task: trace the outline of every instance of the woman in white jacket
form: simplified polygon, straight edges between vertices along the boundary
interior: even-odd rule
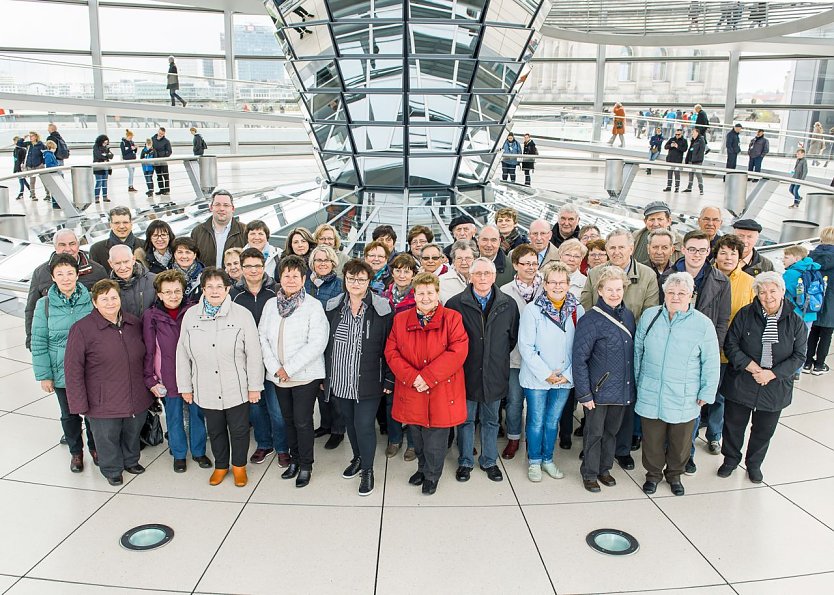
[[[321,303],[305,293],[304,288],[307,266],[303,259],[290,254],[279,261],[277,275],[280,286],[276,297],[266,302],[258,329],[268,378],[276,384],[278,399],[285,425],[291,463],[282,474],[283,479],[296,478],[296,487],[304,487],[309,484],[312,471],[314,444],[313,411],[320,383],[325,376],[324,352],[328,342],[329,326]]]

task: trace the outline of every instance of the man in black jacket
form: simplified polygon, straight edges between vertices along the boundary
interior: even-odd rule
[[[207,148],[207,146],[201,134],[198,133],[197,128],[191,126],[190,131],[193,136],[192,148],[194,156],[202,156]]]
[[[727,153],[726,169],[736,169],[737,165],[737,156],[741,153],[740,138],[740,134],[743,128],[741,124],[737,123],[732,130],[727,133],[725,141],[725,146]]]
[[[470,270],[471,282],[464,291],[446,301],[446,307],[460,313],[470,342],[469,350],[463,367],[466,381],[467,419],[458,429],[459,466],[456,473],[456,479],[461,482],[468,481],[474,464],[473,452],[476,414],[480,422],[481,452],[479,459],[480,467],[492,481],[503,481],[503,476],[497,464],[498,454],[497,439],[498,435],[500,402],[507,394],[509,388],[510,352],[516,347],[520,315],[516,302],[495,285],[496,273],[495,266],[488,258],[479,257],[472,263]]]
[[[557,223],[553,225],[552,230],[551,242],[556,248],[560,247],[563,242],[569,239],[579,239],[579,228],[580,214],[572,205],[565,205],[560,209]]]
[[[160,127],[157,134],[152,137],[152,145],[155,153],[155,157],[159,158],[170,157],[172,154],[172,149],[170,141],[165,137],[166,131],[164,127]],[[166,195],[170,194],[170,190],[169,169],[167,164],[163,163],[164,164],[154,165],[154,170],[157,176],[157,182],[158,188],[157,195]]]
[[[480,232],[477,240],[480,256],[487,258],[492,261],[496,268],[496,285],[500,287],[512,280],[515,274],[509,257],[500,247],[501,236],[498,229],[495,225],[489,224],[483,227]]]
[[[112,246],[120,244],[126,244],[133,252],[143,244],[132,234],[132,218],[130,210],[126,207],[121,206],[112,208],[109,212],[109,221],[111,232],[107,238],[96,243],[91,246],[90,255],[91,259],[103,266],[108,275],[112,271],[109,261],[109,251]]]
[[[686,139],[683,137],[682,130],[676,129],[673,137],[668,140],[664,146],[667,152],[666,159],[666,163],[683,163],[688,146]],[[672,185],[673,173],[675,184],[674,191],[678,193],[680,185],[680,168],[671,167],[667,172],[667,185],[662,191],[667,192],[672,191]]]

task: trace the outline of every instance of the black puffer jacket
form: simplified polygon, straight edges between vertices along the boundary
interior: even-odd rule
[[[148,271],[142,263],[136,262],[133,268],[133,273],[129,280],[120,279],[112,270],[109,276],[119,284],[120,291],[122,312],[126,312],[140,318],[146,309],[150,308],[156,300],[156,293],[153,282],[156,275]]]
[[[804,363],[807,343],[807,327],[787,302],[783,303],[782,312],[777,324],[779,341],[772,346],[773,360],[772,371],[777,377],[764,386],[759,385],[745,368],[752,360],[760,364],[763,347],[762,338],[766,322],[759,299],[755,297],[752,303],[740,309],[734,318],[724,344],[724,352],[729,362],[719,391],[726,399],[754,409],[772,412],[780,411],[791,404],[795,372]]]
[[[681,136],[680,138],[674,136],[665,143],[664,147],[667,151],[666,162],[677,163],[682,163],[684,160],[684,155],[686,154],[688,146],[687,140]],[[672,146],[673,142],[676,146]]]
[[[105,141],[109,143],[109,138],[105,135],[101,135],[96,138],[93,148],[93,162],[97,163],[111,161],[114,157],[114,156],[110,149],[109,145],[104,145]]]
[[[465,290],[446,301],[445,307],[460,313],[469,339],[469,349],[463,366],[467,400],[489,403],[505,398],[509,387],[510,355],[517,343],[520,315],[517,303],[494,284],[485,315],[475,297],[470,283]]]
[[[276,296],[276,284],[273,278],[268,275],[264,274],[264,279],[260,290],[257,295],[253,294],[248,288],[243,277],[232,286],[230,293],[233,302],[242,306],[251,312],[257,326],[260,322],[261,317],[265,305],[268,300]]]
[[[703,163],[705,157],[706,143],[704,137],[699,135],[698,137],[691,140],[687,152],[685,162],[694,165],[699,165]]]

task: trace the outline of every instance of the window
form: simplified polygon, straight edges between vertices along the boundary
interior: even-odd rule
[[[625,62],[621,62],[619,66],[618,79],[621,82],[634,81],[633,72],[633,62]],[[634,56],[633,48],[627,46],[623,46],[620,51],[620,56],[624,58],[630,58]]]
[[[702,65],[699,58],[703,55],[701,51],[696,49],[697,50],[693,50],[693,61],[689,63],[687,82],[701,82],[702,76]]]
[[[652,54],[661,59],[658,61],[651,64],[651,77],[652,81],[667,81],[667,63],[664,59],[667,55],[667,50],[664,48],[655,48]]]

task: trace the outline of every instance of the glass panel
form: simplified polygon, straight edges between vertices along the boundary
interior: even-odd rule
[[[328,151],[343,151],[350,152],[352,148],[348,134],[347,127],[343,125],[325,124],[313,124],[312,129],[318,142],[319,148]]]
[[[524,88],[524,95],[525,101],[551,101],[556,100],[570,102],[592,102],[594,98],[594,78],[585,74],[596,66],[585,62],[535,62]],[[550,42],[546,40],[544,45],[545,49]]]
[[[452,153],[456,152],[459,144],[462,130],[460,127],[421,127],[409,126],[409,150],[412,152],[437,152]]]
[[[508,95],[499,95],[490,94],[486,95],[474,95],[472,100],[467,118],[467,122],[502,122],[507,114],[507,110],[512,100],[512,96]]]
[[[435,95],[409,94],[409,118],[411,122],[445,122],[462,123],[463,115],[469,96],[468,94],[451,94]]]
[[[156,10],[122,7],[111,7],[103,6],[99,8],[101,46],[103,51],[141,51],[141,47],[151,40],[164,40],[164,52],[198,53],[224,55],[224,18],[222,13],[207,13],[192,11],[167,10],[161,13]]]
[[[361,60],[355,59],[340,59],[339,63],[344,77],[346,89],[360,89],[364,88],[383,89],[402,89],[403,85],[403,64],[402,60],[366,59]]]
[[[341,55],[397,54],[402,56],[402,45],[403,29],[402,25],[386,24],[370,24],[359,23],[355,24],[337,24],[332,26],[338,49]]]
[[[303,94],[305,106],[311,117],[315,122],[328,121],[338,121],[342,122],[346,121],[345,111],[339,94],[321,93],[315,94]]]
[[[403,187],[404,181],[404,163],[402,157],[377,157],[361,156],[357,158],[360,169],[363,173],[363,184],[369,186],[386,186],[399,188]]]
[[[235,56],[282,56],[283,52],[276,39],[276,30],[271,18],[264,15],[246,15],[234,13],[233,18],[233,49]],[[225,50],[225,42],[222,46]]]
[[[457,162],[457,158],[441,157],[412,157],[408,159],[409,167],[409,186],[446,186],[451,185],[454,172]]]
[[[489,5],[486,17],[486,22],[495,22],[528,26],[532,20],[534,13],[541,3],[539,0],[492,0]]]
[[[410,0],[409,5],[411,18],[416,19],[463,19],[476,21],[481,19],[486,0],[458,0],[455,2],[448,0]]]
[[[35,54],[15,53],[0,56],[0,89],[6,93],[16,93],[45,96],[62,96],[93,99],[93,78],[92,61],[90,56],[51,54]]]
[[[466,184],[485,183],[493,158],[492,156],[463,155],[460,160],[460,166],[456,182],[458,184]]]
[[[39,2],[15,1],[4,2],[3,13],[7,15],[0,22],[0,38],[3,46],[28,48],[37,47],[41,49],[66,49],[90,51],[89,17],[87,7],[85,6]],[[64,23],[72,24],[72,26],[57,26]]]
[[[604,95],[626,103],[654,103],[672,106],[687,104],[690,110],[695,103],[712,104],[724,104],[726,100],[726,91],[729,69],[729,64],[725,61],[679,61],[606,63]],[[786,80],[771,70],[764,75],[756,78],[754,84],[756,89],[763,89],[769,81],[780,81],[776,84],[767,89],[767,97],[773,97],[774,87],[784,87]],[[658,81],[654,78],[660,70],[665,70],[666,80]],[[750,80],[741,77],[742,63],[740,64],[739,89],[740,98],[743,89],[742,80]],[[691,79],[697,80],[699,84],[686,84]],[[621,80],[624,76],[631,80]],[[627,67],[629,72],[622,72]]]
[[[333,183],[356,184],[358,183],[352,157],[348,155],[321,153],[321,156],[329,178]]]
[[[400,0],[326,0],[334,19],[362,19],[373,18],[402,19],[402,8],[403,2]]]
[[[519,29],[492,27],[486,27],[479,54],[480,58],[494,58],[514,61],[519,60],[529,40],[531,32],[526,29]]]
[[[338,89],[340,87],[339,80],[336,70],[335,62],[332,60],[328,61],[295,61],[294,66],[301,88],[297,89],[301,91],[320,88]]]
[[[322,56],[331,56],[335,55],[328,27],[324,25],[318,26],[306,26],[298,28],[284,29],[280,33],[284,35],[290,44],[295,55],[300,58],[314,58]]]
[[[522,66],[518,63],[488,63],[480,62],[475,77],[473,88],[478,89],[492,89],[509,90],[515,82],[519,71]]]
[[[452,54],[471,57],[474,53],[481,27],[474,25],[417,24],[409,25],[409,46],[412,54]]]
[[[457,60],[422,59],[409,59],[410,83],[412,89],[431,89],[454,88],[468,89],[474,69],[475,62]]]
[[[283,18],[287,25],[291,25],[306,21],[325,20],[328,18],[323,0],[272,0],[278,7],[278,11]]]
[[[287,76],[283,60],[235,60],[236,79],[240,80],[266,82],[289,82]]]
[[[462,150],[464,152],[487,152],[496,150],[496,145],[503,134],[504,126],[491,126],[485,127],[483,126],[468,127],[464,136],[464,140]]]
[[[352,126],[351,128],[356,146],[358,152],[378,152],[383,151],[390,152],[403,153],[403,128],[398,126]]]
[[[356,122],[384,122],[399,123],[403,122],[402,104],[403,98],[402,94],[346,94],[347,109],[352,120]]]
[[[549,0],[545,0],[542,2],[538,2],[541,6],[530,26],[534,30],[540,30],[544,23],[551,10],[552,6],[552,2]]]

